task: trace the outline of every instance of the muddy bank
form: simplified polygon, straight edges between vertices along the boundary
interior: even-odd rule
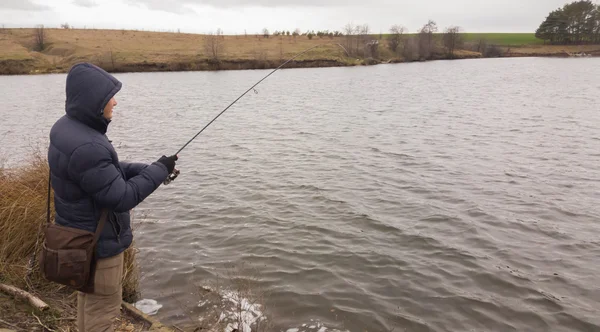
[[[35,60],[31,59],[25,60],[0,60],[0,75],[16,75],[33,74],[36,68],[36,64]]]
[[[201,60],[158,62],[149,61],[126,63],[115,63],[97,62],[93,60],[81,60],[91,62],[112,73],[143,72],[205,71],[236,70],[275,69],[286,60],[268,60],[240,59],[238,60]],[[440,53],[434,54],[428,59],[417,59],[410,61],[402,58],[384,59],[316,59],[291,61],[284,68],[303,68],[336,67],[370,65],[448,60],[459,60],[506,57],[569,57],[573,55],[565,51],[544,52],[525,49],[517,49],[508,50],[497,56],[484,56],[480,53],[474,52],[463,53],[452,56]],[[72,64],[60,63],[55,65],[33,59],[24,60],[0,60],[0,75],[17,75],[67,73]],[[600,49],[595,51],[587,52],[588,56],[600,56]]]
[[[281,65],[284,61],[264,60],[229,60],[217,61],[204,60],[200,61],[158,62],[120,63],[114,65],[110,64],[94,63],[109,72],[117,73],[136,72],[159,72],[182,71],[208,71],[231,70],[270,69],[276,68]],[[6,60],[0,62],[0,75],[19,75],[38,74],[67,73],[70,67],[65,65],[57,66],[48,66],[43,64],[37,63],[33,60]],[[352,66],[361,64],[342,61],[322,59],[324,60],[307,60],[293,61],[287,64],[285,68],[305,68],[328,67]]]

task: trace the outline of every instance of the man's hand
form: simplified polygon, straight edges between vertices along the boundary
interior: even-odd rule
[[[174,163],[178,160],[178,156],[176,155],[172,155],[174,156],[167,157],[163,155],[158,161],[160,163],[164,164],[166,167],[170,175],[171,174],[172,174],[175,168],[176,163]]]

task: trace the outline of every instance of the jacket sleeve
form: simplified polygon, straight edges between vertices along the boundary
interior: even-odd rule
[[[118,212],[126,212],[134,208],[156,190],[168,175],[168,171],[164,165],[156,162],[148,166],[137,175],[129,179],[124,179],[112,160],[111,154],[107,148],[98,144],[90,143],[75,149],[69,161],[68,171],[71,178],[102,207]]]
[[[148,166],[147,164],[139,163],[134,163],[122,162],[121,160],[120,165],[121,167],[124,171],[126,180],[130,179],[138,175]]]

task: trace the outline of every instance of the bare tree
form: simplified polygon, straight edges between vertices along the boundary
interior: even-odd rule
[[[210,56],[212,60],[218,61],[220,58],[224,50],[224,40],[223,31],[219,28],[215,33],[211,32],[206,36],[205,41],[205,48],[206,54]]]
[[[410,37],[404,42],[403,49],[403,58],[407,61],[411,61],[418,60],[420,55],[419,54],[419,45],[418,38],[416,37]]]
[[[266,28],[265,27],[262,31],[263,37],[265,38],[269,38],[269,30]]]
[[[353,54],[354,36],[356,29],[353,23],[349,23],[344,27],[344,31],[346,38],[345,43],[345,47],[350,54]]]
[[[297,29],[295,29],[292,33],[293,39],[295,43],[296,41],[298,36],[300,36],[302,32],[301,31],[298,27]]]
[[[456,49],[462,47],[464,42],[463,35],[460,33],[461,29],[457,26],[453,26],[446,29],[443,36],[443,43],[448,55],[452,58],[454,58]]]
[[[360,38],[357,38],[357,48],[356,52],[359,56],[361,53],[360,47],[362,43],[363,48],[362,53],[363,57],[367,52],[367,43],[369,43],[369,40],[370,28],[368,24],[365,24],[361,26],[357,26],[357,34]]]
[[[373,54],[375,43],[371,39],[370,32],[370,28],[368,24],[360,25],[355,25],[352,23],[348,23],[343,29],[344,33],[339,32],[331,33],[335,36],[345,36],[344,46],[349,56],[363,56],[368,53]]]
[[[491,45],[484,45],[483,54],[484,57],[499,57],[503,55],[503,50],[498,46],[493,44]]]
[[[360,33],[360,41],[362,48],[362,57],[376,57],[376,51],[378,44],[376,37],[371,37],[371,30],[368,24],[365,24],[360,27],[359,35]],[[358,54],[361,54],[360,51],[356,50]],[[375,52],[372,51],[375,50]]]
[[[483,54],[487,47],[487,41],[484,39],[480,39],[479,43],[477,45],[477,49],[476,51]]]
[[[428,59],[431,55],[433,50],[434,42],[434,34],[439,30],[435,21],[429,20],[429,22],[422,27],[419,33],[419,52],[421,57]]]
[[[369,25],[367,24],[365,24],[360,27],[360,33],[363,40],[364,41],[369,38],[369,35],[371,31]]]
[[[34,41],[35,49],[40,52],[44,50],[46,46],[46,34],[45,29],[43,25],[37,25],[34,31]]]
[[[403,35],[406,30],[405,27],[398,25],[393,25],[390,29],[391,36],[389,40],[389,47],[393,52],[397,52],[399,47],[402,42]]]
[[[378,51],[379,41],[378,39],[375,39],[371,40],[365,44],[365,57],[373,58],[377,58],[378,56]]]
[[[64,23],[59,26],[63,29],[69,29],[71,28],[69,24],[68,23]]]

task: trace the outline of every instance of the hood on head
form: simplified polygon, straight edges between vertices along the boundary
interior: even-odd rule
[[[102,69],[90,63],[80,63],[72,67],[68,74],[66,82],[66,113],[70,116],[104,134],[107,130],[108,124],[111,122],[103,117],[103,111],[109,100],[122,88],[122,83],[114,77]]]

